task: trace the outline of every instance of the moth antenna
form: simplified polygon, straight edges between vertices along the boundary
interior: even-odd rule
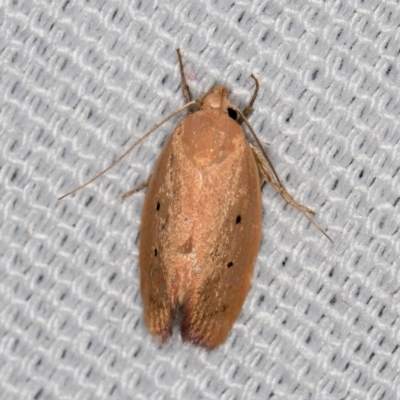
[[[309,221],[313,225],[332,243],[334,242],[329,236],[308,214],[315,215],[315,212],[295,201],[292,196],[288,193],[284,185],[278,175],[261,142],[251,125],[243,113],[234,105],[230,103],[230,107],[234,109],[240,116],[249,129],[257,144],[257,148],[251,145],[254,154],[258,165],[264,177],[277,191],[286,202],[294,207],[304,215]]]
[[[256,78],[254,74],[251,74],[251,78],[254,80],[255,84],[255,89],[253,93],[252,97],[248,105],[247,106],[243,111],[244,116],[247,117],[252,113],[253,109],[253,105],[257,97],[259,90],[259,82],[257,78]],[[237,124],[242,124],[243,120],[241,117],[237,122],[239,123]]]
[[[190,89],[187,83],[185,75],[183,63],[183,59],[179,48],[176,49],[178,57],[181,80],[182,89],[185,100],[187,103],[191,101],[191,96]],[[189,110],[190,113],[193,110]]]
[[[173,112],[163,120],[157,124],[140,138],[119,157],[105,169],[96,175],[88,181],[80,186],[65,194],[59,197],[58,200],[60,200],[72,194],[85,187],[94,181],[112,168],[118,163],[126,156],[139,144],[145,139],[152,133],[160,127],[166,122],[185,109],[190,107],[199,101],[195,100],[188,103],[184,105],[184,106]]]

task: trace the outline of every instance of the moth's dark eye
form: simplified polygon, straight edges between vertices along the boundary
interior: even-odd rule
[[[233,108],[228,108],[228,111],[229,117],[236,121],[237,119],[237,114],[236,110],[232,109]]]

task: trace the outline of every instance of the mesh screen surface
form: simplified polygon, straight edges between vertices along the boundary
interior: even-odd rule
[[[397,399],[399,380],[399,221],[400,8],[397,1],[186,1],[182,2],[69,0],[3,1],[0,10],[0,316],[0,399]],[[180,118],[170,120],[106,175],[79,192],[57,203],[56,198],[101,171],[147,130],[184,103],[175,48],[182,49],[186,74],[193,96],[199,97],[214,84],[227,85],[233,102],[244,109],[253,92],[252,72],[259,78],[261,89],[250,120],[288,189],[298,201],[317,211],[316,221],[334,240],[333,246],[295,210],[287,205],[270,186],[263,189],[263,237],[250,293],[226,343],[211,353],[182,342],[177,332],[163,347],[148,334],[143,322],[139,282],[138,249],[140,216],[145,190],[122,202],[120,196],[149,177],[160,150]]]

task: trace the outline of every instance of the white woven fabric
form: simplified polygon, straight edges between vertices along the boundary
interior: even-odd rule
[[[369,399],[399,399],[400,341],[399,294],[400,152],[400,8],[396,0],[296,1],[202,1],[2,0],[0,8],[0,258],[0,399]],[[182,342],[177,333],[162,347],[148,333],[143,322],[139,287],[138,236],[144,191],[122,202],[121,195],[147,179],[167,135],[171,133],[179,118],[165,124],[113,170],[73,196],[57,202],[56,198],[99,172],[156,123],[183,104],[176,52],[181,47],[189,83],[195,98],[216,83],[228,86],[232,101],[244,109],[253,91],[252,72],[260,79],[261,90],[250,119],[293,197],[317,211],[316,220],[334,240],[333,245],[269,187],[263,187],[263,239],[249,296],[225,344],[210,353]]]

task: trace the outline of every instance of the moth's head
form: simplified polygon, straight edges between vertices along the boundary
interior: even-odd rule
[[[210,109],[216,111],[220,113],[230,115],[228,116],[237,121],[237,112],[232,108],[230,103],[228,97],[229,92],[227,88],[222,86],[215,86],[210,89],[200,100],[200,109]]]

